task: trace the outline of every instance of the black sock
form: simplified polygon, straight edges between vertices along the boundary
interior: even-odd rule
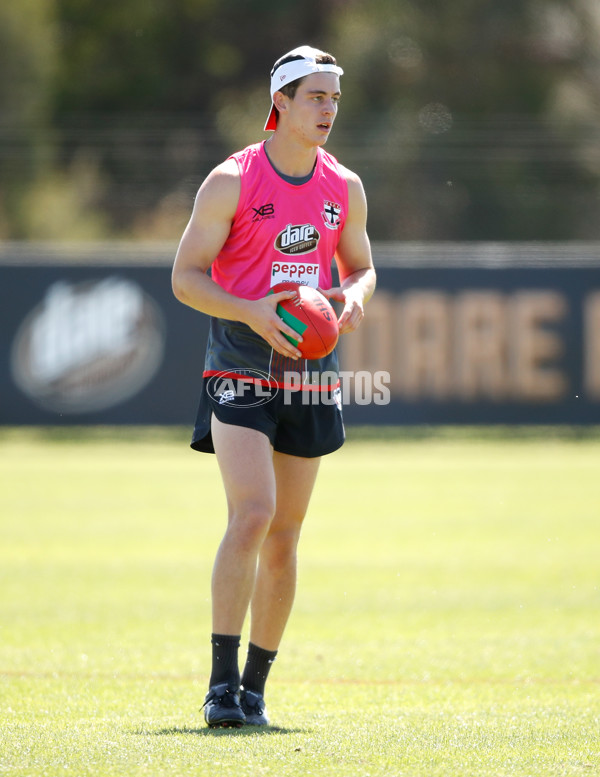
[[[241,684],[245,689],[264,695],[265,686],[271,666],[275,659],[278,651],[267,651],[250,642],[249,645],[247,659],[242,675]]]
[[[238,688],[240,684],[240,678],[238,662],[238,651],[240,644],[240,636],[213,634],[211,635],[212,651],[212,671],[209,683],[210,687],[220,683],[226,682],[231,686]]]

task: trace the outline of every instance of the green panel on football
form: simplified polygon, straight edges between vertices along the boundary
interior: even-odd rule
[[[308,325],[296,317],[282,306],[278,304],[277,309],[277,313],[284,322],[293,329],[301,336],[302,336]],[[284,335],[294,346],[298,347],[298,341],[289,336],[284,333]]]

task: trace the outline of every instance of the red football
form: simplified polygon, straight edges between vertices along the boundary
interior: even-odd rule
[[[297,297],[278,304],[277,313],[288,325],[301,335],[302,343],[288,338],[301,352],[304,358],[311,360],[322,358],[332,352],[337,343],[339,335],[338,321],[335,312],[327,298],[317,290],[311,287],[290,281],[277,284],[270,290],[274,293],[285,291],[297,291]]]

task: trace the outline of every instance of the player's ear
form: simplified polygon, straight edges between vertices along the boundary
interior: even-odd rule
[[[276,91],[273,96],[273,103],[275,107],[279,113],[286,112],[288,108],[288,98],[282,92]]]

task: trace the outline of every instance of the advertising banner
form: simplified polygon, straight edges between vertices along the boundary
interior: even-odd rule
[[[373,374],[386,374],[390,400],[384,404],[361,401],[359,388],[351,417],[355,423],[449,424],[587,424],[600,422],[600,274],[597,268],[448,268],[424,269],[384,267],[378,271],[378,292],[369,305],[362,328],[343,341],[342,364],[349,376]]]
[[[491,261],[482,245],[480,262],[475,255],[457,260],[456,247],[421,247],[417,257],[400,245],[373,250],[379,277],[377,292],[369,304],[363,326],[354,334],[341,336],[339,346],[344,416],[348,424],[600,424],[600,263],[588,249],[583,261],[552,256],[552,261],[531,261],[530,252],[512,247],[509,261]],[[117,424],[194,424],[209,319],[174,300],[170,283],[170,252],[158,253],[144,265],[128,263],[117,251],[97,247],[91,258],[73,262],[54,260],[42,251],[38,262],[32,248],[26,255],[0,256],[0,425]]]
[[[171,295],[169,267],[67,266],[0,267],[0,282],[2,310],[0,384],[0,424],[176,424],[193,422],[202,372],[207,326],[205,317],[182,305]]]

